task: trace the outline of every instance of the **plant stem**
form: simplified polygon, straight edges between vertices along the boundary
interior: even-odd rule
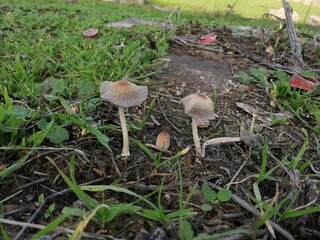
[[[128,136],[128,132],[125,117],[124,109],[123,107],[119,107],[119,114],[120,120],[123,136],[123,147],[121,157],[130,156],[129,145]]]
[[[198,130],[197,126],[198,122],[196,118],[192,118],[192,130],[194,142],[195,147],[196,151],[196,157],[200,157],[201,155],[201,149],[200,142],[198,134]]]
[[[205,149],[207,145],[217,145],[223,143],[237,142],[241,142],[243,140],[239,137],[222,137],[220,138],[216,138],[208,140],[204,143],[202,147],[202,151],[201,156],[204,157],[205,157]]]

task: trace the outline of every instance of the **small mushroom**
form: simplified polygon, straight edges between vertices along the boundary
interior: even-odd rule
[[[164,131],[160,132],[156,140],[156,146],[163,150],[167,150],[169,148],[170,144],[170,135],[167,131]]]
[[[198,122],[203,122],[206,120],[215,119],[214,106],[212,101],[206,94],[200,93],[195,93],[197,94],[192,94],[185,97],[181,100],[182,103],[184,107],[185,113],[191,117],[192,117],[192,129],[194,141],[196,151],[196,155],[198,158],[201,154],[201,149],[197,126]]]
[[[98,36],[99,30],[94,28],[90,28],[92,29],[88,29],[82,32],[82,36],[85,38],[98,38]]]
[[[122,80],[116,82],[104,81],[100,88],[100,96],[101,98],[110,102],[119,107],[119,114],[120,120],[123,136],[123,147],[121,156],[130,156],[128,136],[128,132],[126,123],[125,118],[124,108],[140,105],[147,98],[148,90],[147,86],[138,86],[126,80]]]

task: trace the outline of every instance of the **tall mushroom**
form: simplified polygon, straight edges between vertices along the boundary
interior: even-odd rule
[[[123,147],[121,156],[130,156],[128,136],[128,132],[126,123],[125,119],[124,108],[140,105],[147,98],[148,90],[147,86],[138,86],[126,80],[122,80],[116,82],[104,81],[100,88],[100,96],[101,98],[110,102],[119,107],[119,114],[120,120],[123,136]]]
[[[197,126],[198,122],[202,122],[206,120],[215,119],[214,106],[212,101],[206,94],[200,93],[196,93],[187,96],[182,99],[181,101],[184,107],[185,113],[191,117],[192,117],[192,129],[194,141],[196,151],[196,155],[198,158],[201,154],[201,149]]]

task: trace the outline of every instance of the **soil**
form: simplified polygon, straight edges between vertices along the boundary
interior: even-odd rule
[[[155,103],[151,110],[152,115],[141,130],[128,132],[130,137],[143,143],[155,143],[158,134],[164,130],[170,133],[171,142],[168,153],[163,153],[161,162],[168,161],[156,170],[156,164],[138,145],[131,141],[130,146],[131,156],[125,159],[119,157],[122,146],[122,134],[120,130],[105,130],[105,134],[112,139],[110,143],[113,153],[104,148],[92,135],[83,135],[78,127],[72,126],[74,139],[64,144],[64,148],[77,149],[76,151],[58,149],[41,150],[2,187],[1,198],[11,196],[3,205],[5,218],[46,225],[60,214],[64,206],[79,207],[78,198],[70,190],[48,159],[52,159],[65,174],[70,175],[70,157],[76,152],[76,167],[75,176],[78,184],[87,184],[94,180],[94,184],[108,185],[117,183],[140,195],[146,195],[162,187],[162,204],[167,213],[179,210],[179,192],[180,188],[179,167],[180,161],[183,184],[183,200],[191,196],[185,206],[194,208],[198,215],[188,219],[196,235],[204,232],[212,234],[234,229],[255,229],[255,225],[259,218],[234,199],[229,202],[216,204],[211,212],[203,212],[199,206],[207,203],[201,191],[202,184],[207,180],[211,187],[229,187],[232,193],[252,206],[256,205],[250,198],[254,196],[252,187],[261,168],[262,145],[258,144],[250,146],[240,142],[207,147],[205,158],[196,159],[191,128],[191,119],[185,114],[180,102],[183,97],[199,91],[213,98],[215,103],[217,118],[210,121],[207,127],[199,129],[199,136],[204,140],[218,136],[238,137],[241,126],[247,130],[253,125],[253,133],[261,135],[266,141],[268,152],[267,171],[278,166],[272,175],[275,179],[264,180],[259,184],[262,200],[270,202],[278,191],[280,200],[293,193],[297,193],[297,200],[293,203],[294,207],[302,206],[314,201],[312,207],[320,204],[319,194],[320,188],[319,178],[313,177],[318,169],[319,155],[316,155],[316,135],[309,133],[310,149],[302,156],[305,162],[313,157],[314,169],[306,169],[302,176],[296,171],[283,167],[279,167],[279,162],[296,157],[306,138],[301,131],[302,123],[289,113],[271,106],[269,96],[265,89],[261,89],[254,83],[250,85],[239,84],[234,77],[236,71],[260,64],[247,58],[250,53],[263,57],[267,54],[259,49],[259,39],[253,37],[233,34],[230,29],[215,29],[218,36],[212,45],[183,45],[171,40],[166,62],[159,73],[150,79],[149,96],[144,106],[129,109],[127,113],[128,121],[137,125],[149,109],[151,103],[155,98]],[[169,222],[161,224],[135,215],[121,214],[114,222],[103,227],[93,222],[89,223],[86,229],[88,239],[95,239],[100,236],[130,239],[150,239],[148,233],[164,230],[166,237],[157,239],[178,239],[178,224]],[[320,214],[309,214],[299,218],[284,219],[278,224],[297,239],[319,239]],[[119,124],[117,109],[107,103],[102,103],[91,116],[97,121],[101,121],[103,125]],[[104,197],[106,204],[117,203],[131,203],[137,199],[125,194],[106,190],[103,197],[100,192],[89,194],[100,202]],[[272,239],[266,227],[264,225],[253,235],[235,234],[233,239]],[[205,30],[191,33],[181,33],[180,37],[194,42],[202,35],[211,30]],[[269,122],[280,116],[288,118],[284,124],[270,127]],[[77,218],[72,218],[63,223],[63,227],[71,229],[77,225]],[[189,146],[192,148],[183,156],[170,161],[170,157]],[[46,219],[44,214],[52,202],[56,204],[55,210]],[[45,198],[44,208],[40,208],[36,203],[40,194],[44,194]],[[14,237],[21,228],[12,226],[6,230]],[[26,229],[20,239],[27,239],[34,230]],[[157,204],[158,193],[148,199]],[[286,239],[285,235],[276,231],[277,239]],[[252,124],[253,114],[258,115]],[[151,149],[154,154],[159,155],[158,151]],[[288,206],[290,200],[283,205]]]

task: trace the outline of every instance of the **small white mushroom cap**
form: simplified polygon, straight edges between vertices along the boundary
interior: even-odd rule
[[[203,122],[206,120],[215,119],[214,106],[212,101],[206,94],[200,93],[197,93],[186,96],[181,101],[184,107],[185,111],[185,113],[191,117],[196,118],[199,122]]]
[[[125,108],[139,105],[144,101],[146,100],[148,94],[148,90],[147,86],[138,86],[130,82],[125,80],[121,80],[121,81],[114,82],[106,81],[103,82],[100,88],[100,97],[105,100],[107,100],[112,103],[118,106]]]

